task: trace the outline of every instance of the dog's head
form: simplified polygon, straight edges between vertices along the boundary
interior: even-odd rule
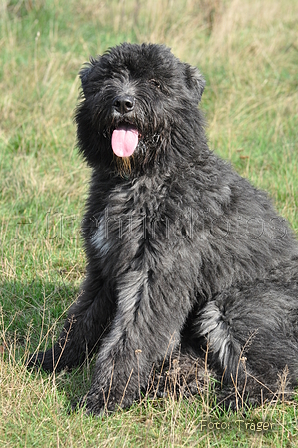
[[[120,173],[141,172],[159,162],[167,153],[175,138],[183,140],[186,144],[194,140],[192,133],[194,126],[199,116],[197,107],[203,92],[205,81],[197,69],[178,60],[166,46],[150,44],[139,45],[126,43],[109,50],[103,55],[91,60],[80,72],[82,87],[82,99],[76,111],[76,120],[78,128],[78,143],[81,151],[92,167],[113,167]]]

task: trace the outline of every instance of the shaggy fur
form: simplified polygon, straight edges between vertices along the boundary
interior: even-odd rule
[[[202,114],[198,108],[205,82],[197,69],[181,62],[164,46],[123,44],[94,59],[81,70],[82,96],[76,112],[78,143],[80,151],[93,170],[83,227],[83,234],[87,259],[87,273],[78,300],[71,308],[58,342],[46,352],[33,357],[31,361],[50,371],[79,365],[95,349],[98,353],[91,389],[83,401],[88,412],[98,414],[104,409],[113,410],[118,406],[129,407],[141,390],[146,390],[153,367],[170,360],[172,354],[180,352],[183,359],[195,359],[202,375],[205,358],[223,384],[236,386],[241,396],[254,402],[277,389],[279,376],[287,369],[289,382],[295,386],[298,374],[298,245],[285,220],[278,216],[266,194],[256,189],[208,149]],[[112,152],[111,139],[115,129],[137,128],[138,142],[135,151],[128,157],[117,156]]]

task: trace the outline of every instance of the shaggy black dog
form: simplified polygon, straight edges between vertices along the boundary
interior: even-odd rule
[[[294,385],[298,376],[298,245],[286,222],[277,215],[266,194],[256,189],[208,149],[204,128],[204,120],[198,106],[205,84],[203,77],[196,68],[181,62],[165,46],[123,44],[94,59],[81,70],[82,97],[76,112],[78,143],[81,153],[92,168],[92,177],[83,226],[84,243],[87,256],[87,273],[78,300],[71,308],[58,342],[46,352],[37,354],[31,361],[50,371],[79,365],[89,353],[99,350],[91,389],[83,401],[88,412],[98,414],[104,409],[113,410],[118,406],[128,407],[152,377],[153,367],[168,361],[176,352],[189,359],[198,359],[199,369],[206,357],[210,367],[223,384],[231,384],[242,398],[260,401],[262,395],[276,392],[279,376],[287,372],[287,381]]]

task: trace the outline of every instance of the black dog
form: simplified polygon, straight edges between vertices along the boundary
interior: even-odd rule
[[[233,385],[245,396],[257,401],[263,393],[276,392],[278,377],[287,368],[289,382],[294,385],[298,376],[298,245],[286,222],[277,215],[266,195],[251,185],[208,149],[202,115],[198,108],[205,82],[197,69],[181,62],[165,46],[123,44],[94,59],[81,71],[82,99],[76,111],[79,149],[93,170],[83,229],[87,262],[87,275],[77,302],[72,306],[59,339],[53,348],[32,358],[31,362],[50,370],[79,365],[95,349],[99,351],[91,388],[84,401],[88,412],[99,414],[105,408],[112,411],[118,405],[127,408],[148,383],[153,366],[169,359],[174,350],[202,359],[208,355],[208,362],[224,383]]]

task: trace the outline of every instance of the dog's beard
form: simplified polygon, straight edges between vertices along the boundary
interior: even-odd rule
[[[113,161],[116,168],[117,173],[122,177],[126,178],[131,177],[135,174],[139,174],[145,172],[149,167],[154,165],[156,157],[157,157],[159,152],[162,145],[162,139],[160,134],[154,134],[153,137],[142,139],[140,140],[134,153],[129,157],[117,157],[114,153],[113,157]]]
[[[133,155],[129,157],[118,157],[114,154],[114,159],[116,167],[117,172],[120,176],[125,178],[131,176],[132,171],[134,164],[134,157]]]

